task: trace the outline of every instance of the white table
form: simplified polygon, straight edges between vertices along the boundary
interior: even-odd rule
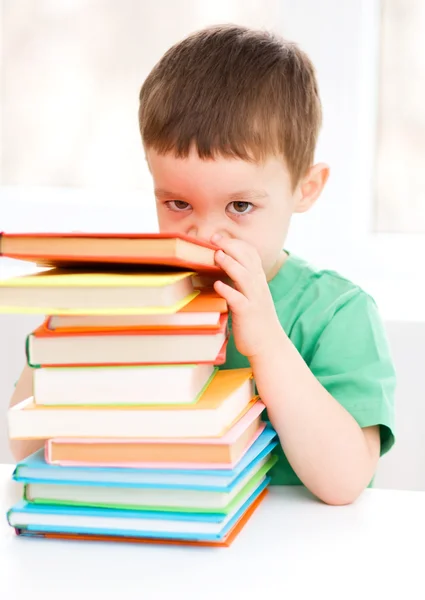
[[[380,600],[392,596],[410,600],[425,599],[425,492],[367,490],[355,504],[345,507],[329,507],[317,501],[303,488],[272,488],[268,496],[230,548],[199,548],[88,542],[77,542],[19,538],[6,523],[4,513],[20,497],[21,487],[10,480],[13,466],[0,464],[0,598],[6,600],[60,600],[113,599],[210,600],[257,598],[262,600],[277,599],[320,598],[346,600],[351,598]]]

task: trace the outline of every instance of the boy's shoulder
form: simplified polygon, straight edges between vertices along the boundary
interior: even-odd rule
[[[344,303],[356,296],[364,296],[373,301],[370,295],[355,283],[334,270],[328,269],[321,269],[301,258],[291,253],[288,253],[287,259],[275,277],[270,283],[270,287],[272,294],[277,300],[295,297],[299,300],[304,296],[312,296],[318,301],[330,301],[332,300]]]
[[[334,270],[326,269],[320,269],[299,257],[290,253],[286,261],[278,273],[269,283],[270,289],[279,318],[286,331],[293,329],[296,325],[301,326],[306,333],[310,333],[314,330],[318,333],[326,328],[337,316],[341,329],[341,335],[345,335],[342,329],[356,327],[355,323],[364,320],[379,320],[379,316],[375,302],[371,296],[358,285]]]

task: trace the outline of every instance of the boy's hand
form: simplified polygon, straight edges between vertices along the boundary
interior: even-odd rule
[[[214,282],[214,288],[227,302],[232,313],[232,327],[236,346],[239,352],[249,358],[254,357],[262,353],[265,348],[271,346],[276,333],[280,330],[280,326],[260,258],[256,249],[247,243],[240,240],[225,238],[219,235],[214,235],[211,241],[221,249],[216,252],[215,258],[217,263],[233,281],[234,287],[220,281]]]

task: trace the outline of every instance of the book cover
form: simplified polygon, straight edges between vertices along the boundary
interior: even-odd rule
[[[229,514],[243,499],[248,497],[262,481],[277,461],[277,456],[270,456],[260,462],[231,490],[227,492],[184,490],[173,490],[172,494],[167,490],[157,490],[145,488],[121,488],[102,486],[94,486],[32,483],[24,485],[24,498],[28,503],[70,506],[80,506],[126,510],[139,510],[153,512],[199,513],[223,515]]]
[[[8,511],[7,518],[10,526],[19,529],[25,528],[48,532],[80,533],[137,537],[146,537],[212,541],[223,539],[230,531],[270,482],[270,478],[266,478],[246,500],[227,515],[214,515],[194,513],[183,513],[138,511],[29,504],[22,500]]]
[[[46,326],[46,322],[33,331],[27,338],[26,347],[27,358],[29,366],[59,366],[80,364],[121,365],[159,363],[157,364],[213,362],[229,336],[227,313],[223,313],[220,318],[217,328],[190,328],[180,327],[138,328],[122,330],[51,330]]]
[[[201,547],[230,547],[241,532],[255,511],[260,505],[268,493],[268,489],[266,487],[258,496],[241,516],[223,537],[218,540],[188,540],[164,538],[150,538],[123,536],[110,536],[103,534],[91,534],[38,531],[34,525],[31,529],[25,528],[15,528],[16,535],[23,537],[31,537],[56,540],[83,541],[108,542],[161,544],[166,545],[177,545]]]
[[[32,262],[42,266],[71,266],[94,263],[115,264],[163,265],[204,271],[221,272],[215,263],[214,257],[217,247],[193,237],[177,233],[68,233],[0,233],[0,255]]]
[[[31,397],[9,408],[8,413],[9,435],[11,439],[47,439],[53,437],[91,437],[102,438],[109,437],[124,438],[147,437],[157,438],[170,437],[196,437],[219,436],[229,429],[235,420],[247,407],[255,397],[254,385],[251,369],[243,369],[219,370],[197,402],[189,405],[159,405],[154,407],[138,406],[83,406],[49,406],[37,405]]]
[[[76,467],[63,467],[46,463],[41,449],[17,465],[13,474],[13,479],[21,483],[27,483],[64,484],[69,485],[78,484],[90,486],[99,485],[114,487],[142,487],[160,489],[184,489],[191,490],[228,491],[235,485],[252,469],[260,462],[270,454],[277,444],[276,434],[272,428],[267,428],[254,443],[236,466],[230,469],[183,469],[177,465],[171,469],[104,468]]]
[[[47,367],[33,369],[33,391],[35,403],[39,405],[62,406],[148,406],[153,407],[163,404],[172,405],[188,405],[196,403],[205,391],[218,371],[218,367],[211,364],[200,364],[190,365],[181,364],[177,365],[140,365],[73,367]]]
[[[46,321],[46,327],[51,330],[66,332],[87,331],[97,331],[132,330],[140,327],[145,329],[150,328],[157,329],[161,327],[166,328],[183,327],[188,330],[192,328],[218,329],[220,325],[220,316],[228,311],[227,302],[212,289],[200,289],[199,295],[175,313],[169,314],[139,315],[56,315],[48,317]]]
[[[96,314],[101,315],[175,313],[197,296],[201,291],[194,289],[192,280],[193,272],[145,273],[121,273],[81,272],[51,269],[47,271],[0,280],[0,312],[7,313],[40,314],[48,315],[55,314]]]
[[[47,463],[63,466],[149,468],[170,469],[178,464],[185,469],[196,469],[200,467],[207,469],[222,469],[234,467],[264,431],[266,423],[261,421],[261,413],[266,406],[258,400],[252,406],[223,436],[216,438],[195,438],[181,439],[167,438],[153,440],[147,439],[122,440],[116,439],[53,438],[45,441],[45,459]]]

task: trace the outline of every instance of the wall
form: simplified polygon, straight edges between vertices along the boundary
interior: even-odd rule
[[[386,323],[387,330],[397,371],[398,385],[396,400],[396,443],[392,451],[381,460],[375,486],[399,489],[425,490],[425,406],[423,390],[425,389],[425,373],[423,365],[423,358],[425,354],[425,322],[392,321]]]

